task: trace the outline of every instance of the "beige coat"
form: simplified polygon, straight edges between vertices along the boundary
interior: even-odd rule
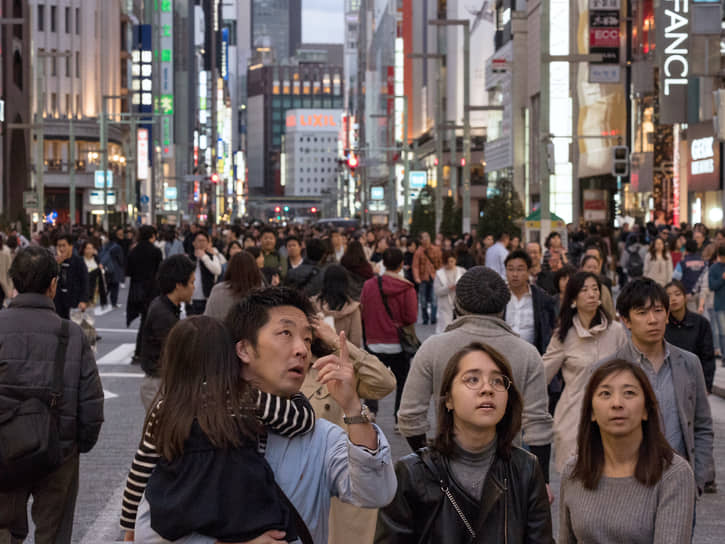
[[[362,347],[362,327],[360,306],[360,302],[354,301],[350,301],[345,304],[342,309],[336,311],[329,308],[326,303],[322,303],[318,297],[314,297],[312,300],[319,312],[326,316],[330,316],[334,318],[334,328],[339,333],[344,331],[348,340],[357,347]]]
[[[562,369],[565,387],[554,413],[554,444],[556,469],[561,472],[569,458],[576,453],[576,441],[580,417],[581,403],[590,374],[590,367],[600,360],[613,354],[628,341],[628,337],[624,326],[618,322],[608,323],[603,316],[603,323],[586,330],[576,314],[575,315],[572,326],[562,344],[555,331],[543,359],[547,382],[551,381],[558,371]]]
[[[331,501],[328,544],[372,544],[377,521],[377,509],[366,509],[344,503],[333,497]],[[383,398],[395,390],[396,380],[393,373],[377,358],[348,341],[347,345],[354,368],[357,381],[356,389],[360,398],[375,400]],[[345,428],[343,411],[330,395],[327,387],[316,382],[317,370],[310,369],[300,391],[307,396],[318,418],[323,418]]]
[[[0,287],[3,291],[7,300],[13,295],[14,286],[9,274],[9,270],[11,266],[13,258],[11,251],[8,247],[3,247],[0,251]]]

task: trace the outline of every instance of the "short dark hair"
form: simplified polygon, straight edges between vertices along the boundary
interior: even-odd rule
[[[268,287],[262,289],[254,290],[249,293],[238,303],[233,306],[225,319],[225,323],[235,344],[242,340],[248,340],[256,348],[259,330],[269,321],[269,309],[284,306],[292,306],[302,311],[308,319],[312,319],[315,314],[313,305],[303,292],[284,287]]]
[[[522,259],[526,264],[528,270],[532,267],[532,262],[531,258],[525,250],[521,249],[517,249],[509,253],[506,258],[504,262],[505,266],[511,261],[517,259]]]
[[[163,295],[167,295],[173,291],[178,284],[187,285],[191,275],[195,270],[195,266],[188,256],[180,254],[176,254],[166,259],[159,265],[157,276],[160,290]]]
[[[193,234],[193,241],[194,241],[200,236],[204,236],[208,242],[210,239],[209,235],[206,231],[202,230],[200,230]]]
[[[669,310],[669,299],[664,288],[657,282],[649,278],[639,278],[626,283],[618,295],[616,308],[619,315],[623,318],[629,319],[631,310],[637,308],[643,308],[650,304],[660,303],[664,306],[665,310]]]
[[[476,352],[484,352],[492,359],[501,373],[508,378],[511,384],[508,390],[508,399],[504,416],[496,425],[497,437],[497,455],[505,459],[509,458],[514,440],[518,437],[522,423],[523,402],[522,397],[515,384],[511,367],[506,358],[499,352],[487,344],[474,342],[459,350],[448,362],[443,373],[438,402],[438,432],[433,442],[433,448],[446,456],[450,456],[454,449],[454,424],[452,412],[447,409],[446,404],[450,394],[453,382],[458,373],[461,360],[467,355]]]
[[[142,225],[139,229],[138,233],[138,237],[139,241],[149,241],[156,233],[156,228],[150,225]]]
[[[9,274],[18,293],[26,293],[45,294],[49,288],[53,279],[58,276],[58,264],[49,250],[40,247],[30,246],[19,251],[15,257],[9,270]]]
[[[270,233],[277,237],[275,230],[268,226],[267,226],[263,228],[260,233],[260,237],[267,233]]]
[[[289,235],[285,240],[285,247],[290,241],[294,241],[297,242],[301,247],[301,242],[298,236],[294,235]]]
[[[321,261],[325,256],[328,252],[326,244],[319,238],[312,238],[307,241],[306,246],[306,254],[308,258],[316,263]]]
[[[725,244],[720,244],[717,249],[717,255],[720,256],[725,256]]]
[[[697,242],[693,239],[688,239],[685,244],[685,251],[688,253],[697,253],[698,249]]]
[[[638,459],[635,469],[634,477],[641,485],[652,487],[660,480],[664,472],[672,463],[673,451],[662,432],[657,398],[647,376],[639,366],[623,359],[614,359],[602,365],[594,371],[587,385],[582,402],[577,441],[578,453],[571,477],[580,481],[585,488],[591,490],[596,489],[603,474],[604,464],[604,453],[600,428],[598,424],[592,420],[593,413],[592,400],[598,387],[607,377],[620,372],[628,371],[633,374],[643,391],[647,420],[642,421],[642,442],[638,450]]]
[[[509,233],[505,231],[499,231],[501,232],[497,232],[495,236],[495,240],[498,241],[502,240],[505,237],[509,237],[510,239],[510,233]]]
[[[554,273],[553,278],[554,287],[557,293],[561,293],[559,289],[559,285],[561,278],[565,277],[570,278],[578,272],[572,265],[568,264],[563,266],[558,270]]]
[[[387,270],[397,270],[403,261],[403,253],[399,248],[395,247],[390,247],[383,252],[383,264]]]

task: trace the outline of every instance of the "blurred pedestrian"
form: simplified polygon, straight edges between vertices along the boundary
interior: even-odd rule
[[[663,286],[667,285],[672,280],[673,268],[672,259],[663,239],[657,236],[650,245],[649,251],[645,257],[644,264],[644,276],[653,279]]]
[[[420,235],[420,245],[414,255],[412,267],[414,281],[418,286],[418,296],[420,304],[421,317],[424,325],[428,325],[429,319],[431,324],[436,324],[437,316],[437,302],[433,285],[437,270],[443,265],[441,257],[441,251],[439,247],[432,245],[429,233],[423,231]],[[430,304],[430,312],[427,306]]]
[[[205,306],[204,315],[224,320],[232,306],[237,303],[253,289],[261,288],[263,284],[262,273],[251,254],[247,252],[241,252],[233,255],[227,266],[225,273],[221,282],[213,286]]]
[[[55,305],[59,316],[65,319],[69,318],[71,309],[77,308],[84,312],[88,306],[89,284],[88,271],[83,259],[73,253],[73,240],[71,234],[61,234],[56,240],[56,260],[59,265],[59,274],[58,285],[55,295]]]
[[[467,270],[456,265],[456,257],[451,250],[443,249],[441,259],[443,266],[436,271],[434,283],[434,292],[437,299],[437,316],[436,333],[440,333],[444,331],[448,325],[453,319],[455,295],[456,295],[456,284]]]

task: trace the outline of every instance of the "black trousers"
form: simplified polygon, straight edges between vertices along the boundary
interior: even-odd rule
[[[58,469],[35,484],[9,493],[0,493],[0,544],[21,544],[29,533],[27,510],[28,499],[32,494],[33,500],[31,513],[35,528],[35,544],[70,544],[79,478],[79,454],[74,452]]]
[[[378,353],[369,351],[374,355],[384,364],[391,369],[396,379],[396,391],[394,407],[394,414],[396,424],[397,422],[397,416],[401,400],[403,388],[410,368],[410,360],[408,356],[403,353],[387,354],[389,353]],[[367,402],[372,412],[377,412],[377,401]]]

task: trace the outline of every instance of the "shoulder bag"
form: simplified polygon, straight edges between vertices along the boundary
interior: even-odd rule
[[[404,326],[398,326],[389,307],[386,294],[384,292],[382,282],[382,277],[378,275],[378,286],[384,306],[388,315],[395,325],[403,353],[410,358],[414,356],[421,344],[415,331],[415,324]]]
[[[52,389],[15,386],[0,386],[0,491],[11,491],[18,488],[30,486],[59,467],[63,461],[63,456],[60,441],[60,401],[63,395],[63,379],[69,332],[69,320],[62,320],[60,335],[55,354]]]

